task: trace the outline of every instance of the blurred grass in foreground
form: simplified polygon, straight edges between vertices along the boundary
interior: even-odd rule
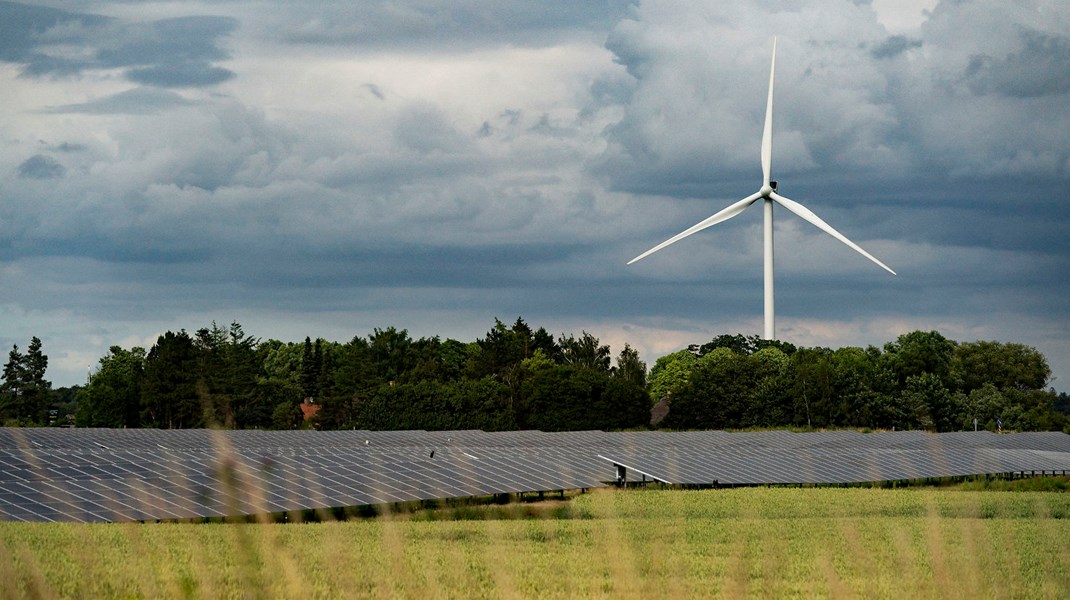
[[[377,598],[772,597],[892,598],[947,597],[1070,598],[1070,493],[929,489],[744,488],[700,491],[601,491],[541,506],[493,506],[438,510],[368,520],[296,524],[44,524],[0,523],[0,598],[316,598],[367,597]]]

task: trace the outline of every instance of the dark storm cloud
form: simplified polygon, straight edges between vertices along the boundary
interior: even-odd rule
[[[23,74],[29,76],[70,76],[94,69],[117,68],[126,70],[126,77],[137,83],[162,87],[203,87],[217,84],[233,77],[235,73],[212,63],[230,58],[230,54],[219,43],[237,28],[238,22],[231,17],[197,16],[161,20],[145,24],[123,22],[115,19],[0,1],[0,61],[23,64]],[[67,55],[66,47],[77,46],[86,50],[75,56]]]
[[[19,176],[24,178],[35,179],[56,179],[64,176],[66,169],[55,158],[45,155],[38,154],[31,157],[20,164],[18,168]]]
[[[1019,98],[1066,94],[1070,89],[1070,72],[1066,69],[1070,61],[1070,38],[1061,35],[1055,36],[1032,30],[1020,32],[1021,48],[1002,57],[994,57],[987,54],[976,54],[971,57],[965,76],[969,88],[979,96],[992,93]]]

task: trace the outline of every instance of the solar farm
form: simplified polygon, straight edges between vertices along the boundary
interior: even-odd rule
[[[381,505],[415,501],[596,488],[647,483],[686,487],[722,487],[768,485],[829,485],[1003,474],[1064,475],[1070,472],[1070,435],[1059,433],[1020,433],[962,432],[956,433],[835,431],[799,433],[783,431],[731,433],[722,431],[675,432],[407,431],[260,431],[36,428],[0,430],[0,521],[106,522],[180,520]]]

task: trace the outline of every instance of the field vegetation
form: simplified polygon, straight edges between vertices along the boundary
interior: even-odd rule
[[[0,597],[129,598],[488,598],[663,597],[1070,598],[1070,494],[1059,492],[966,490],[941,488],[744,488],[724,490],[609,490],[546,502],[431,510],[359,520],[280,524],[234,523],[186,524],[46,524],[0,523]]]

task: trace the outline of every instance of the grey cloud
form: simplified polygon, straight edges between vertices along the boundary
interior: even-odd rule
[[[979,95],[994,93],[1010,97],[1025,98],[1064,94],[1070,91],[1070,71],[1067,67],[1070,62],[1070,39],[1064,36],[1053,36],[1037,31],[1027,30],[1020,34],[1021,48],[1000,58],[982,54],[972,55],[964,76],[970,90]]]
[[[394,131],[396,138],[406,147],[424,153],[437,151],[451,154],[468,151],[470,145],[467,137],[456,130],[443,114],[430,106],[421,106],[405,110],[400,117]]]
[[[55,9],[4,1],[0,1],[0,60],[7,62],[19,62],[33,64],[48,58],[35,52],[36,47],[43,42],[70,42],[83,41],[86,31],[103,27],[111,22],[109,18],[92,15],[77,14]],[[62,34],[56,34],[57,28],[62,29]],[[57,62],[55,68],[62,68]],[[48,39],[43,39],[53,32]]]
[[[25,76],[73,76],[93,69],[126,68],[126,77],[137,83],[162,87],[203,87],[217,84],[233,77],[234,73],[212,63],[229,58],[229,52],[220,46],[220,40],[231,34],[239,24],[234,18],[215,16],[195,16],[160,20],[146,24],[128,23],[109,18],[0,1],[0,60],[22,64]],[[62,47],[74,46],[90,50],[75,57],[66,55]]]
[[[39,154],[31,157],[20,164],[18,168],[19,176],[24,178],[35,179],[57,179],[63,177],[66,171],[65,167],[54,158],[46,155]]]
[[[101,49],[97,55],[103,67],[134,67],[127,72],[127,78],[139,83],[164,87],[210,86],[234,77],[233,71],[212,65],[212,61],[228,59],[230,54],[218,45],[219,39],[228,35],[238,27],[237,21],[229,17],[196,16],[162,20],[152,23],[150,27],[130,26],[126,29],[123,41],[117,45]]]
[[[399,2],[385,3],[363,1],[355,2],[320,2],[296,9],[286,17],[299,19],[298,26],[287,24],[287,36],[292,42],[331,44],[350,44],[376,46],[406,46],[448,43],[457,48],[483,44],[487,42],[531,44],[549,43],[584,30],[606,31],[636,4],[638,0],[598,0],[587,2],[575,2],[571,0],[550,0],[543,2],[529,2],[522,0],[404,0]]]
[[[66,153],[72,153],[84,151],[88,149],[86,145],[77,143],[63,142],[52,147],[53,150]]]
[[[57,113],[114,114],[157,114],[162,111],[192,104],[192,102],[173,92],[148,88],[137,88],[84,103],[65,105],[49,108],[44,112]]]
[[[219,67],[213,67],[210,63],[197,61],[198,62],[185,62],[133,69],[127,72],[127,78],[136,83],[165,87],[202,87],[218,84],[232,78],[235,74],[230,70]]]
[[[912,39],[902,35],[895,35],[889,37],[885,40],[871,49],[870,52],[873,57],[877,59],[884,59],[893,58],[911,49],[922,47],[922,40]]]

